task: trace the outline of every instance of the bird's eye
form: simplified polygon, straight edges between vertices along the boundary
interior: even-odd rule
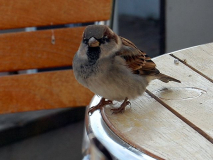
[[[84,44],[88,44],[88,39],[84,38],[83,41]]]
[[[103,39],[104,42],[109,42],[109,40],[108,36],[104,36]]]

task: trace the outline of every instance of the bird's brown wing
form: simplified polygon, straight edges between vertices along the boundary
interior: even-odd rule
[[[116,54],[118,55],[125,59],[126,61],[127,66],[134,72],[132,73],[143,75],[154,75],[159,74],[159,72],[157,68],[156,70],[156,65],[146,53],[140,50],[130,41],[122,37],[120,37],[122,41],[122,43],[124,47],[122,47],[121,51]]]

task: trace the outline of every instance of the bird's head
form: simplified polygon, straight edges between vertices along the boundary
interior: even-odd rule
[[[88,59],[91,63],[95,63],[98,59],[111,56],[112,55],[118,50],[121,43],[119,37],[108,27],[104,25],[90,25],[85,28],[85,29],[80,47],[79,46],[78,54],[83,57],[88,58]]]

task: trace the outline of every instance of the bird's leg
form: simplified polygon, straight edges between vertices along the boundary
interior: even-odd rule
[[[127,96],[124,101],[119,108],[111,109],[113,114],[114,112],[115,114],[124,112],[126,106],[130,104],[130,101],[129,103]]]
[[[95,110],[100,109],[106,105],[111,104],[112,104],[112,101],[110,100],[105,100],[105,98],[102,98],[99,103],[95,106],[91,107],[88,112],[89,115],[92,115]]]

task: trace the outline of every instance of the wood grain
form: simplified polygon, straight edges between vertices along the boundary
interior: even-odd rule
[[[158,69],[164,73],[180,80],[182,84],[175,83],[169,82],[171,83],[166,84],[157,80],[151,82],[147,89],[149,90],[167,104],[196,126],[202,130],[207,134],[213,139],[213,109],[212,110],[213,102],[213,87],[212,83],[202,76],[192,70],[185,65],[181,63],[177,65],[174,64],[174,58],[168,55],[165,55],[160,57],[152,60],[157,64]]]
[[[110,19],[112,4],[112,0],[99,0],[97,3],[97,0],[83,0],[79,1],[73,0],[60,0],[62,1],[54,0],[29,0],[31,1],[22,0],[16,1],[0,0],[0,17],[1,21],[0,25],[0,29],[19,28],[38,26],[55,25],[63,24],[78,23],[109,20]]]
[[[213,51],[212,53],[213,47],[213,43],[208,43],[210,44],[201,45],[194,47],[190,47],[192,48],[185,49],[175,52],[171,53],[178,58],[186,64],[192,67],[203,74],[207,77],[209,77],[213,83],[213,70],[212,72],[213,66]]]
[[[206,139],[176,116],[159,103],[149,96],[148,94],[144,93],[144,95],[131,102],[131,107],[127,107],[126,111],[122,114],[112,114],[109,108],[115,107],[119,107],[120,103],[114,103],[114,105],[105,107],[104,113],[107,118],[107,124],[110,128],[116,134],[122,139],[134,147],[147,154],[154,157],[161,157],[161,159],[172,159],[170,160],[180,159],[195,160],[199,159],[206,160],[213,159],[213,144]]]
[[[69,107],[85,106],[88,105],[93,95],[89,90],[81,86],[75,79],[72,70],[64,70],[66,71],[43,72],[43,73],[23,75],[9,76],[0,77],[0,113],[8,113],[29,111],[45,109],[49,109]]]
[[[78,27],[76,28],[70,28],[49,30],[29,32],[14,33],[6,34],[0,34],[0,57],[1,61],[0,66],[0,72],[9,71],[13,71],[29,69],[40,68],[45,68],[67,66],[71,66],[73,57],[79,46],[82,38],[82,34],[85,27]],[[52,35],[56,39],[54,45],[52,42]]]

